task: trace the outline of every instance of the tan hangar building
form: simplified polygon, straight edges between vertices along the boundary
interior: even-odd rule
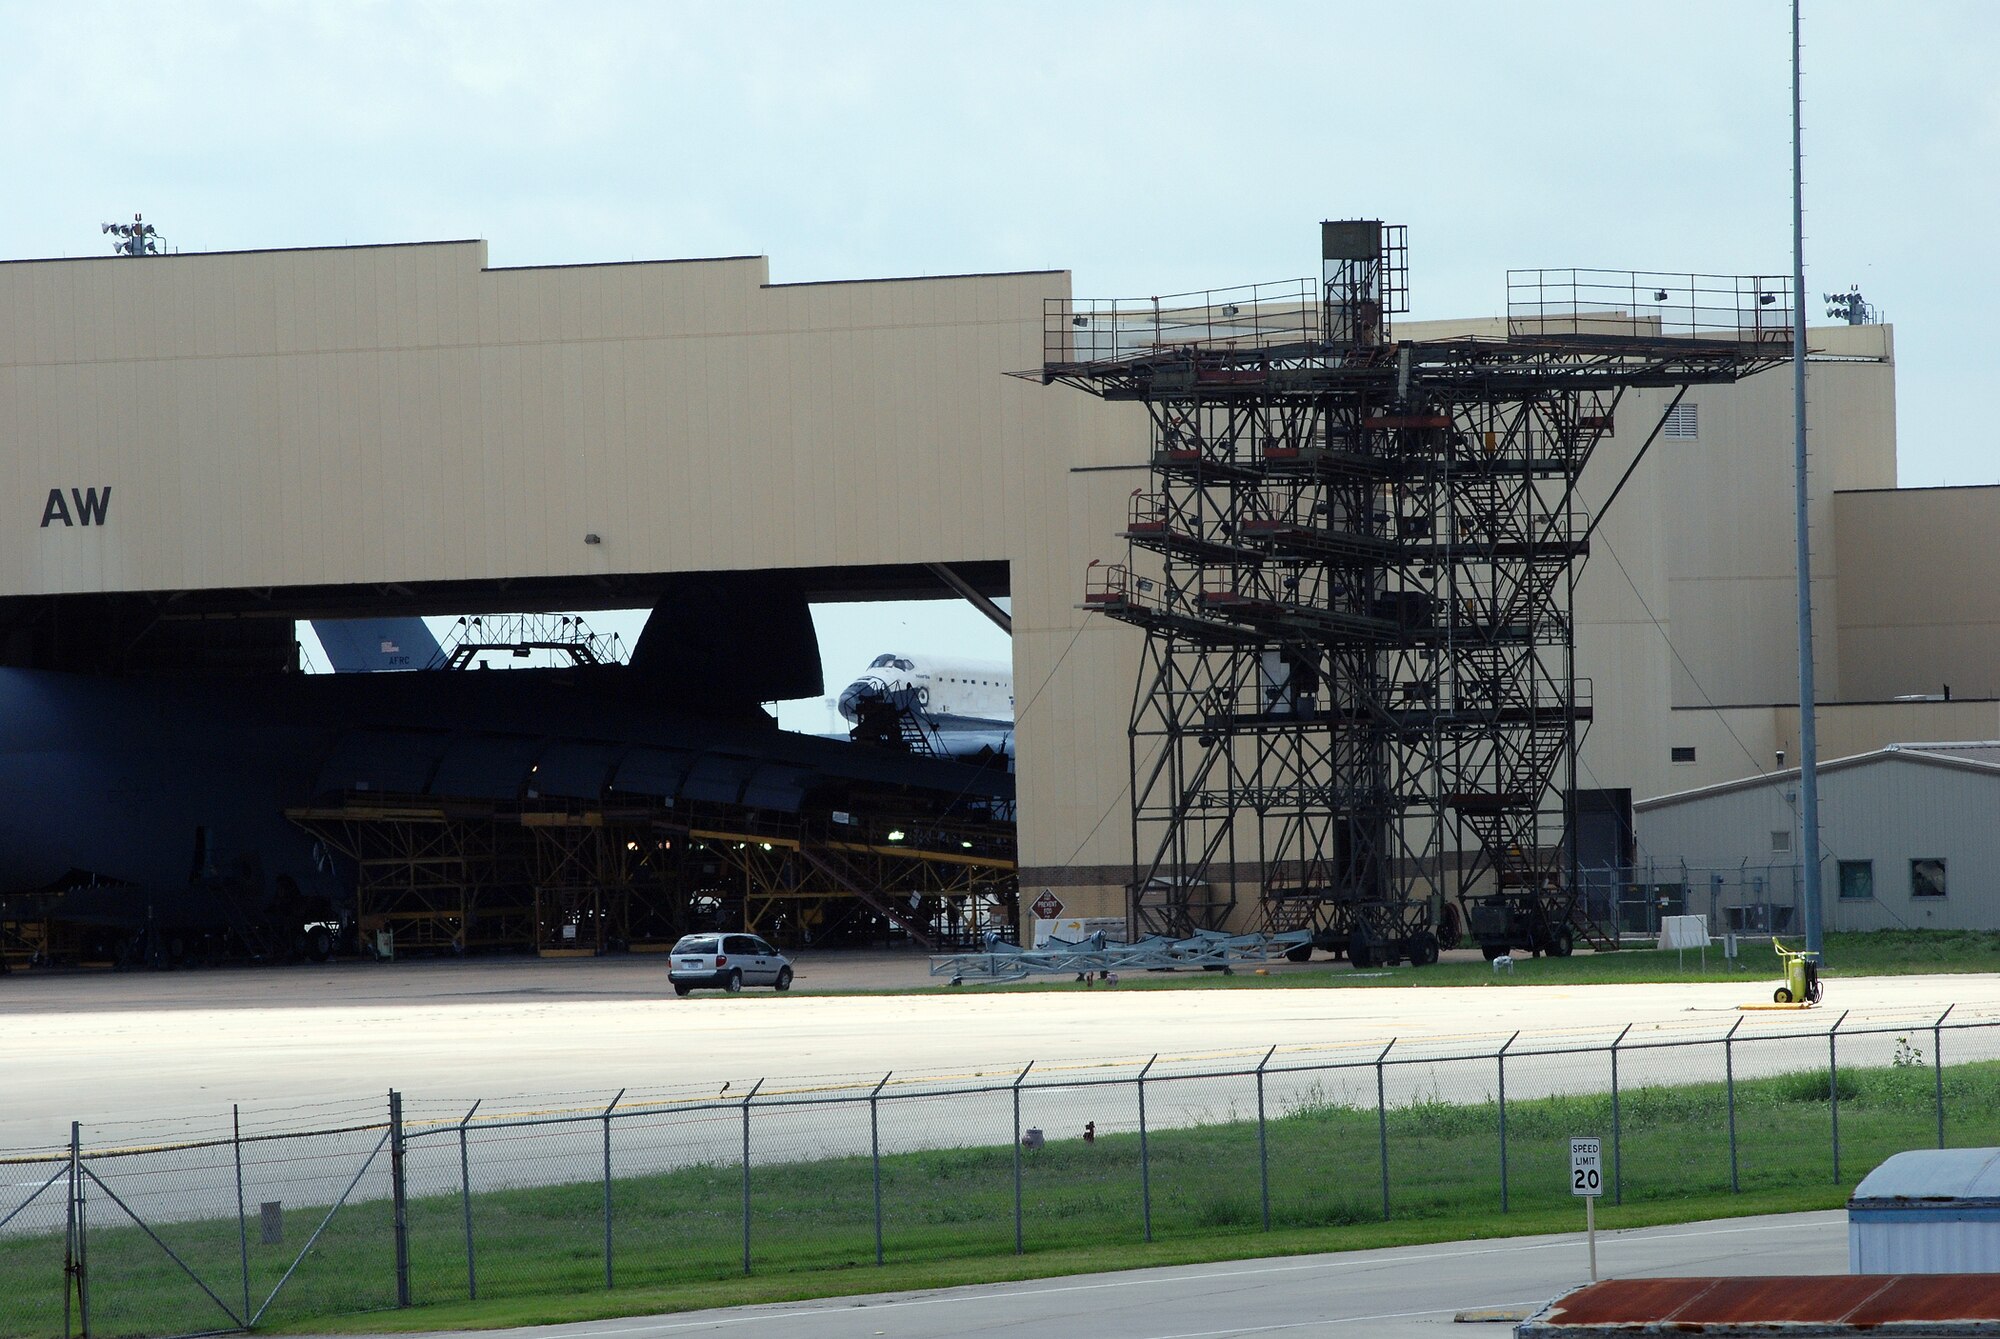
[[[0,532],[0,600],[203,592],[212,607],[334,587],[483,594],[526,579],[564,586],[570,608],[609,607],[632,574],[788,569],[831,599],[910,594],[925,564],[950,563],[1013,600],[1022,902],[1051,887],[1072,915],[1121,914],[1130,862],[1126,733],[1142,634],[1078,608],[1087,563],[1118,556],[1127,497],[1146,481],[1147,425],[1139,410],[1006,375],[1041,364],[1045,302],[1070,296],[1065,271],[772,285],[764,257],[490,269],[483,241],[432,244],[0,263],[0,473],[17,518]],[[1692,393],[1618,496],[1578,586],[1578,672],[1592,681],[1595,712],[1578,784],[1647,797],[1769,770],[1794,729],[1790,380],[1781,372]],[[1822,723],[1828,756],[1902,740],[2000,738],[2000,598],[1976,572],[2000,490],[1895,490],[1894,349],[1887,326],[1813,331],[1812,404],[1821,698]],[[1634,392],[1584,479],[1585,505],[1598,508],[1660,416],[1662,393]],[[1476,322],[1400,324],[1406,338],[1493,327]],[[1953,702],[1894,702],[1951,683]]]

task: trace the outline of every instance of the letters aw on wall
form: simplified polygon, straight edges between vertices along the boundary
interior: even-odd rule
[[[71,489],[66,500],[63,488],[50,488],[39,525],[44,529],[58,523],[63,527],[102,525],[107,523],[111,486]]]

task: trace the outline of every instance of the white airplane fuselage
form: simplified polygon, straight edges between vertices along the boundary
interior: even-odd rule
[[[885,703],[918,715],[954,757],[987,751],[1011,757],[1013,744],[1014,702],[1011,666],[995,662],[891,653],[878,656],[841,694],[836,704],[843,719],[858,725],[863,708],[872,701]]]

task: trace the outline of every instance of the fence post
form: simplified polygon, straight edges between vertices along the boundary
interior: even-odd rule
[[[1139,1123],[1142,1185],[1142,1207],[1144,1239],[1149,1244],[1152,1240],[1149,1149],[1144,1086],[1146,1075],[1158,1058],[1156,1053],[1142,1070],[1136,1081]]]
[[[72,1293],[75,1299],[83,1339],[90,1339],[91,1332],[88,1301],[86,1257],[85,1183],[80,1161],[80,1123],[73,1120],[71,1124],[67,1238],[65,1268],[65,1299],[64,1332],[66,1339],[70,1332]]]
[[[240,1104],[232,1103],[232,1143],[234,1159],[235,1183],[239,1222],[239,1253],[242,1277],[243,1301],[242,1315],[246,1320],[251,1314],[247,1246],[247,1226],[244,1190],[240,1122]]]
[[[1614,1039],[1610,1047],[1611,1067],[1612,1144],[1612,1155],[1614,1190],[1614,1203],[1622,1205],[1622,1145],[1621,1104],[1618,1058],[1618,1047],[1633,1026],[1628,1023]]]
[[[66,1192],[66,1220],[64,1274],[64,1310],[63,1339],[69,1339],[72,1332],[72,1314],[71,1303],[74,1290],[75,1268],[77,1153],[77,1125],[73,1121],[69,1153]]]
[[[746,1276],[751,1273],[751,1154],[750,1109],[751,1103],[764,1081],[761,1077],[741,1101],[742,1159],[742,1225],[743,1271]]]
[[[1946,1145],[1944,1088],[1942,1074],[1941,1033],[1945,1021],[1955,1007],[1955,1002],[1946,1009],[1933,1026],[1933,1047],[1937,1133],[1937,1147],[1943,1149]]]
[[[1260,1062],[1256,1072],[1258,1150],[1260,1173],[1260,1196],[1263,1231],[1271,1231],[1271,1215],[1264,1076],[1266,1067],[1277,1049],[1274,1044]]]
[[[883,1205],[879,1143],[879,1118],[878,1103],[879,1095],[893,1073],[888,1071],[871,1092],[869,1098],[875,1256],[878,1267],[884,1264]]]
[[[1724,1038],[1727,1116],[1732,1194],[1740,1194],[1739,1158],[1735,1095],[1733,1073],[1733,1035],[1744,1019],[1739,1015]]]
[[[1836,1033],[1849,1011],[1844,1011],[1828,1032],[1829,1052],[1829,1073],[1832,1146],[1833,1180],[1836,1185],[1840,1182],[1839,1108]]]
[[[1384,1062],[1397,1040],[1392,1038],[1375,1060],[1378,1095],[1378,1130],[1383,1220],[1388,1221],[1391,1215],[1390,1202],[1390,1185],[1386,1120],[1386,1106]]]
[[[1022,1140],[1020,1087],[1035,1063],[1031,1060],[1012,1084],[1012,1096],[1014,1145],[1013,1158],[1013,1203],[1015,1251],[1017,1255],[1024,1253],[1023,1220]]]
[[[408,1307],[411,1303],[410,1291],[405,1146],[402,1116],[402,1100],[400,1092],[392,1089],[389,1093],[389,1108],[393,1218],[395,1282],[398,1307]]]
[[[603,1113],[603,1207],[605,1275],[607,1291],[613,1289],[613,1212],[611,1134],[613,1112],[627,1090],[621,1088]]]
[[[468,1300],[476,1300],[476,1274],[471,1197],[469,1183],[469,1159],[467,1129],[469,1122],[483,1099],[477,1099],[461,1121],[458,1130],[458,1138],[461,1167],[462,1206],[468,1285]]]
[[[1509,1212],[1507,1130],[1506,1117],[1505,1060],[1507,1051],[1520,1034],[1517,1029],[1496,1054],[1498,1085],[1498,1121],[1501,1210],[1503,1214]]]

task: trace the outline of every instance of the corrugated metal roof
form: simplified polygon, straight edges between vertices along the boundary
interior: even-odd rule
[[[1860,1182],[1849,1202],[1849,1207],[1891,1208],[1896,1203],[1927,1203],[1981,1201],[2000,1204],[2000,1148],[1980,1148],[1916,1150],[1895,1154],[1877,1167]]]
[[[2000,741],[1953,741],[1939,742],[1907,743],[1889,746],[1894,750],[1904,752],[1917,752],[2000,765]]]
[[[1583,1287],[1555,1300],[1517,1328],[1519,1339],[1581,1339],[1608,1334],[1705,1334],[1720,1337],[1781,1334],[1906,1336],[2000,1335],[2000,1274],[1856,1275],[1611,1280]]]
[[[1871,752],[1824,761],[1815,770],[1821,775],[1888,761],[1902,761],[2000,776],[2000,741],[1969,741],[1934,744],[1893,744]],[[1799,780],[1802,769],[1796,767],[1703,786],[1635,802],[1632,808],[1639,812],[1762,786],[1778,786]]]

